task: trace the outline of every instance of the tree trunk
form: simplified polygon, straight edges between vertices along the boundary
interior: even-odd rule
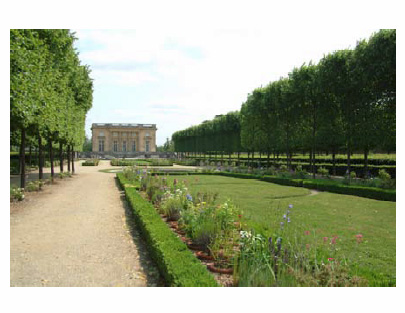
[[[313,177],[315,180],[316,173],[315,160],[316,158],[315,151],[313,151],[312,156],[312,169]]]
[[[67,145],[67,162],[68,172],[72,171],[71,170],[70,161],[70,145]]]
[[[21,136],[20,155],[20,175],[21,173],[20,180],[20,188],[25,188],[25,182],[26,184],[25,175],[25,145],[26,137],[25,130],[23,127],[21,130]]]
[[[39,170],[39,178],[40,180],[43,179],[43,154],[42,139],[40,134],[38,132],[38,152]]]
[[[31,168],[32,165],[32,146],[30,142],[29,149],[29,164]]]
[[[73,148],[73,146],[71,150],[72,154],[71,156],[72,162],[72,174],[73,174],[75,173],[74,162],[75,153]]]
[[[351,163],[350,165],[351,161],[350,163],[351,159],[350,161],[351,154],[350,147],[348,147],[347,154],[347,173],[349,176],[350,178]]]
[[[248,160],[247,165],[249,168],[250,164],[250,151],[248,151]]]
[[[332,157],[333,171],[333,175],[336,176],[336,161],[335,157],[336,155],[334,150],[332,153]]]
[[[369,151],[367,147],[364,151],[364,177],[365,179],[369,178],[368,171],[368,155]]]
[[[49,153],[51,169],[51,177],[53,180],[54,176],[54,161],[53,154],[52,141],[49,137]]]
[[[267,154],[267,167],[266,165],[267,169],[270,167],[270,152],[268,149]]]
[[[254,165],[254,160],[255,162],[254,157],[254,151],[252,151],[252,159],[251,166],[253,169]]]
[[[64,171],[63,166],[63,146],[62,142],[60,142],[59,146],[59,150],[60,166],[60,173],[63,173],[63,169]]]

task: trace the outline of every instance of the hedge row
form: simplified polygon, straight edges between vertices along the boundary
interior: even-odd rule
[[[111,166],[134,166],[132,165],[141,166],[173,166],[173,161],[169,160],[152,159],[150,160],[125,160],[115,159],[110,161]]]
[[[368,161],[368,165],[386,166],[390,165],[395,166],[397,161],[393,159],[374,159],[370,158]],[[332,165],[333,159],[329,158],[320,157],[315,159],[316,163],[327,163]],[[362,158],[351,158],[351,165],[364,165],[364,159]],[[297,158],[293,157],[292,161],[296,163],[308,163],[310,158]],[[286,158],[284,157],[275,160],[274,160],[273,156],[269,159],[270,163],[286,163]],[[253,162],[259,162],[259,161],[263,164],[267,164],[267,157],[258,158],[260,157],[255,157]],[[335,161],[336,164],[347,163],[347,158],[336,158]],[[189,156],[188,158],[192,159],[196,159],[198,161],[203,160],[207,160],[200,157]],[[247,162],[249,159],[246,157],[240,157],[239,161]],[[209,161],[220,161],[222,158],[210,158]],[[233,157],[230,159],[233,163],[239,160]],[[224,161],[229,161],[229,159],[225,154]]]
[[[332,180],[314,179],[305,179],[287,178],[265,175],[259,175],[243,173],[217,172],[210,172],[206,173],[198,172],[192,172],[182,173],[170,172],[166,173],[162,172],[157,172],[156,175],[217,175],[245,179],[256,179],[281,185],[301,187],[334,193],[351,195],[373,199],[387,201],[396,201],[396,190],[384,189],[375,187],[371,187],[351,185],[346,185]]]
[[[303,180],[303,187],[310,189],[316,189],[322,191],[326,191],[334,193],[352,195],[357,196],[379,200],[388,201],[396,201],[396,191],[394,190],[383,189],[375,187],[358,186],[339,184],[329,184],[320,182],[316,182],[307,180]]]
[[[122,174],[118,172],[117,177],[120,183],[124,188],[127,200],[134,213],[136,222],[147,244],[148,249],[151,255],[158,267],[167,284],[171,286],[186,287],[213,287],[218,285],[214,278],[195,256],[190,251],[187,247],[169,228],[159,215],[151,203],[141,197],[134,187],[125,186],[129,183]]]
[[[384,169],[390,174],[392,178],[396,178],[396,168],[395,164],[393,165],[369,165],[368,170],[372,176],[378,176],[379,170]],[[267,165],[267,161],[249,161],[242,160],[238,162],[240,166],[247,166],[249,165],[256,168]],[[364,177],[364,166],[359,164],[351,164],[351,171],[354,171],[358,177]],[[343,176],[346,174],[347,166],[346,164],[336,164],[335,166],[336,176]],[[294,169],[297,165],[301,165],[303,169],[309,172],[312,169],[307,159],[306,162],[297,162],[293,159],[292,166]],[[328,163],[318,163],[314,166],[316,171],[321,167],[329,170],[329,174],[333,174],[333,165]],[[269,166],[274,166],[277,168],[283,165],[287,165],[286,161],[279,161],[275,162],[271,161]],[[221,160],[210,159],[209,162],[215,162],[213,163],[221,162]],[[230,162],[226,159],[223,160],[224,164],[228,164]],[[236,159],[230,161],[233,162],[237,163]]]
[[[93,159],[91,160],[87,160],[81,163],[83,164],[80,165],[85,166],[98,166],[99,162],[99,159]]]
[[[347,185],[333,181],[310,179],[297,179],[283,178],[271,176],[262,176],[246,174],[221,172],[220,175],[225,176],[239,178],[254,178],[273,183],[290,186],[301,187],[323,191],[326,191],[334,193],[351,195],[386,201],[396,201],[396,190],[382,189],[383,188],[361,186],[351,185]]]

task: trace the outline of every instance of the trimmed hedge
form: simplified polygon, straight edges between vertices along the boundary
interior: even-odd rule
[[[121,186],[124,186],[125,193],[128,202],[134,213],[136,222],[139,227],[142,234],[147,243],[147,247],[152,257],[156,263],[160,272],[170,286],[187,287],[216,287],[218,285],[214,278],[195,256],[190,251],[187,247],[169,228],[157,212],[151,203],[141,197],[134,187],[129,187],[125,186],[128,182],[122,174],[118,173],[117,176]]]
[[[396,201],[396,190],[392,190],[384,189],[374,187],[356,186],[350,185],[338,184],[319,182],[314,182],[314,180],[303,180],[303,187],[311,189],[316,189],[322,191],[326,191],[334,193],[351,195],[369,198],[378,200],[389,201]]]
[[[142,159],[132,159],[128,160],[124,159],[114,159],[110,161],[111,166],[135,166],[133,165],[140,166],[173,166],[173,161],[165,159],[150,159],[146,160]]]
[[[93,159],[91,160],[87,160],[81,163],[83,164],[80,165],[85,166],[98,166],[99,162],[99,160],[97,159]]]

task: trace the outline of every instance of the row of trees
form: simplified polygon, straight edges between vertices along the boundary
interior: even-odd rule
[[[176,132],[172,135],[172,140],[174,144],[174,150],[177,152],[197,152],[207,154],[219,152],[229,154],[241,151],[241,140],[240,136],[241,132],[240,117],[239,112],[229,112],[228,114],[216,116],[213,120],[205,121],[199,125],[190,127],[184,130]]]
[[[334,164],[334,155],[345,150],[347,154],[347,165],[350,172],[350,155],[355,151],[364,151],[365,171],[367,171],[367,161],[370,150],[377,149],[390,152],[395,151],[396,97],[396,30],[380,30],[369,39],[358,42],[355,49],[340,50],[323,57],[318,64],[309,63],[295,69],[286,77],[254,90],[242,105],[240,112],[240,126],[234,128],[240,130],[240,145],[228,145],[228,151],[238,152],[242,149],[247,152],[282,153],[287,155],[287,162],[290,167],[292,154],[298,152],[309,152],[312,172],[315,173],[315,157],[318,152],[331,152]],[[177,151],[207,151],[196,146],[197,139],[192,139],[199,134],[193,129],[201,129],[204,123],[174,134],[173,139]],[[225,151],[223,146],[214,144],[210,149],[218,151]],[[218,141],[225,132],[217,132]]]
[[[59,151],[60,169],[63,173],[63,156],[65,151],[68,161],[68,168],[70,172],[70,158],[72,158],[72,171],[74,171],[73,152],[81,149],[85,136],[85,117],[92,104],[93,85],[88,66],[81,65],[78,54],[73,45],[75,39],[74,34],[67,30],[32,30],[20,29],[10,31],[10,140],[11,146],[20,145],[20,159],[21,187],[25,188],[25,152],[27,144],[35,147],[38,152],[39,164],[39,178],[43,179],[43,155],[45,148],[48,152],[51,164],[51,176],[55,175],[53,164],[55,150]]]

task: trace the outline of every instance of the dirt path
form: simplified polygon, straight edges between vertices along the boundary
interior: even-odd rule
[[[77,164],[76,169],[77,175],[49,187],[38,193],[30,193],[23,202],[11,204],[10,225],[10,286],[152,286],[161,285],[161,280],[156,268],[149,259],[144,244],[130,218],[131,212],[126,206],[122,196],[115,183],[114,174],[102,173],[97,170],[110,167],[107,161],[102,161],[98,167],[83,167]]]

